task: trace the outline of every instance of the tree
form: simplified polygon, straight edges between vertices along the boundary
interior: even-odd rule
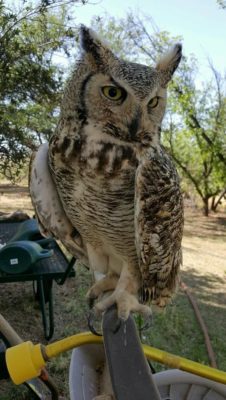
[[[23,0],[17,11],[6,6],[4,0],[0,0],[0,173],[15,181],[23,168],[27,161],[30,154],[44,139],[49,138],[55,126],[65,74],[65,66],[58,64],[59,56],[69,57],[76,42],[76,31],[72,29],[68,8],[60,1],[41,0],[35,7]]]
[[[215,201],[217,196],[224,196],[226,185],[226,158],[224,154],[224,149],[226,146],[226,133],[225,114],[226,110],[225,81],[210,63],[210,65],[213,75],[212,81],[204,84],[201,89],[197,89],[194,81],[193,70],[188,68],[179,79],[175,80],[171,88],[171,95],[169,101],[169,108],[171,117],[165,132],[165,140],[169,147],[172,155],[181,170],[184,177],[192,183],[196,191],[202,200],[204,208],[204,214],[208,216],[210,205],[210,200],[212,197],[212,203],[211,207],[215,212],[219,201]]]
[[[226,9],[226,0],[217,0],[217,4],[221,7],[219,8]]]
[[[192,54],[189,58],[183,57],[182,61],[169,88],[169,94],[168,109],[163,127],[163,141],[177,164],[184,179],[192,185],[203,202],[204,212],[207,216],[210,208],[210,201],[212,197],[212,205],[215,209],[219,202],[214,200],[218,196],[224,196],[226,185],[226,126],[225,122],[226,110],[226,90],[225,85],[226,79],[219,74],[210,62],[213,78],[211,82],[206,82],[201,88],[197,89],[196,80],[198,70],[196,58]],[[96,23],[100,33],[112,40],[116,51],[128,59],[150,64],[156,61],[160,54],[166,51],[171,44],[181,38],[172,38],[168,32],[160,32],[149,17],[149,30],[141,18],[130,13],[125,20],[117,21],[112,18],[105,18],[104,25],[100,19]]]

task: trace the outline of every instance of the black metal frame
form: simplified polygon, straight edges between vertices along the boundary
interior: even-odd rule
[[[8,274],[0,271],[0,283],[21,282],[25,282],[29,281],[33,282],[33,288],[37,283],[37,290],[35,293],[35,297],[39,302],[42,318],[44,333],[46,340],[50,340],[54,332],[54,316],[53,293],[53,281],[62,286],[67,278],[75,276],[75,272],[73,268],[76,260],[73,256],[69,262],[56,241],[51,241],[48,246],[53,250],[53,256],[39,261],[26,272],[17,274]],[[0,221],[0,242],[7,242],[15,233],[20,223],[10,222],[5,223]]]

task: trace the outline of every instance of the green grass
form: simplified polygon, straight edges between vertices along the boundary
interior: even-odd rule
[[[0,394],[0,399],[3,400],[31,400],[31,396],[25,386],[20,386],[16,387],[16,386],[9,382],[7,383],[5,383],[5,388],[6,394],[1,394],[1,391]]]
[[[208,364],[208,358],[204,342],[202,333],[194,315],[193,311],[186,297],[183,293],[178,293],[174,300],[173,304],[168,306],[163,312],[153,311],[153,327],[148,330],[142,337],[143,342],[157,348],[201,363]],[[155,366],[158,371],[165,369],[165,366],[155,363]]]

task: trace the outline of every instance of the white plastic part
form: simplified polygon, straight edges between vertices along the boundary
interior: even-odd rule
[[[161,395],[162,399],[183,400],[222,400],[226,399],[226,385],[221,384],[211,380],[200,377],[196,375],[175,369],[169,370],[158,373],[154,376]]]
[[[71,359],[69,375],[70,400],[91,400],[99,394],[99,371],[103,365],[105,360],[104,350],[102,345],[89,344],[77,348],[73,350]]]
[[[73,350],[71,360],[69,378],[70,396],[70,400],[92,400],[97,396],[106,393],[106,389],[108,385],[107,379],[105,376],[105,383],[100,375],[100,371],[104,370],[104,366],[106,362],[103,345],[92,344],[82,346]],[[226,400],[226,385],[220,384],[216,382],[185,372],[174,369],[154,374],[154,376],[162,398],[162,400]],[[108,392],[112,392],[110,387]],[[104,392],[101,388],[104,387]]]

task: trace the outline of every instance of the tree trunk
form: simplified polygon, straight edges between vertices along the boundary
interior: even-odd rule
[[[218,200],[215,203],[215,199],[216,200],[214,195],[211,206],[211,211],[216,212],[217,212],[217,207],[222,204],[222,199],[225,199],[226,197],[226,189],[224,189],[222,193],[219,196]]]
[[[205,198],[207,197],[203,198],[204,207],[203,209],[204,215],[208,217],[209,215],[209,198]]]
[[[216,212],[216,203],[215,205],[216,196],[213,196],[212,198],[211,205],[210,209],[211,207],[211,211]]]

